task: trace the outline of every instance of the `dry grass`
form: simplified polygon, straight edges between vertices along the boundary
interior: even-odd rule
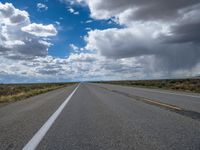
[[[200,93],[200,79],[169,79],[165,80],[147,80],[129,81],[114,81],[102,82],[104,83],[115,84],[119,85],[134,86],[142,87],[155,88],[169,89],[183,91],[191,92]]]
[[[10,102],[17,101],[33,96],[44,93],[50,91],[67,86],[74,84],[75,83],[47,83],[45,84],[0,84],[0,103]]]

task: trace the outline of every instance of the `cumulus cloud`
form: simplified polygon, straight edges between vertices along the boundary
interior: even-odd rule
[[[48,48],[52,45],[50,41],[47,37],[55,36],[57,34],[57,30],[56,29],[52,24],[46,25],[41,24],[31,23],[28,12],[16,8],[10,3],[0,3],[0,18],[1,16],[0,25],[0,55],[10,59],[24,59],[26,60],[35,58],[33,57],[42,56],[47,56],[48,52]]]
[[[190,23],[186,23],[179,25],[175,25],[171,27],[171,35],[166,36],[162,37],[165,38],[166,42],[177,43],[188,43],[186,42],[200,43],[200,31],[198,30],[200,25],[200,22],[188,22]]]
[[[146,0],[139,1],[137,0],[112,0],[108,1],[104,0],[85,0],[90,10],[92,19],[111,19],[124,27],[121,29],[115,28],[109,29],[89,31],[87,36],[85,37],[86,45],[86,49],[95,51],[99,54],[108,58],[112,58],[116,60],[121,59],[136,59],[140,57],[144,57],[148,58],[150,56],[149,62],[152,66],[155,72],[162,72],[165,74],[173,74],[176,72],[194,70],[200,61],[200,47],[199,43],[200,39],[198,28],[200,24],[199,13],[200,3],[198,0],[186,1],[179,0],[175,1],[167,1],[163,0],[159,1],[155,0],[150,1]],[[143,68],[146,68],[144,63]]]
[[[82,52],[78,54],[74,53],[65,58],[56,58],[48,55],[48,49],[52,44],[48,37],[56,35],[57,31],[52,25],[46,25],[31,23],[28,12],[23,11],[21,12],[11,4],[1,4],[3,8],[9,7],[5,9],[13,9],[14,14],[16,10],[20,14],[22,13],[27,14],[24,20],[19,20],[19,23],[10,21],[12,14],[6,15],[8,16],[1,18],[7,20],[0,23],[0,57],[1,61],[0,68],[0,82],[41,82],[52,80],[50,81],[83,80],[94,80],[106,78],[107,79],[118,78],[122,75],[116,72],[120,70],[126,72],[127,72],[127,77],[132,77],[133,75],[133,66],[125,62],[128,60],[117,60],[117,62],[110,59],[105,58],[95,53]],[[75,45],[71,44],[70,46],[74,52],[79,51],[80,52],[81,48],[79,48]],[[134,64],[136,71],[140,67]],[[114,72],[116,74],[113,76]]]
[[[98,60],[98,56],[95,54],[85,53],[73,54],[73,53],[68,57],[68,61],[71,62],[89,62],[87,63],[96,62],[94,61]]]
[[[1,24],[10,25],[25,24],[30,22],[29,15],[26,11],[21,10],[17,9],[10,3],[6,3],[4,4],[0,2],[0,18],[1,18],[0,22]]]
[[[109,58],[124,58],[136,56],[152,54],[157,49],[155,45],[154,47],[154,38],[149,36],[149,32],[147,29],[145,33],[144,30],[140,30],[139,28],[133,28],[119,29],[115,28],[113,29],[99,30],[95,30],[88,32],[88,35],[85,39],[87,43],[86,49],[91,50],[95,50],[104,56],[108,57]]]
[[[68,12],[70,12],[70,13],[75,15],[79,15],[79,12],[74,10],[71,6],[69,9],[68,7]]]
[[[158,63],[154,65],[156,69],[157,68],[168,71],[173,71],[179,69],[189,69],[193,67],[199,63],[200,50],[199,45],[195,45],[190,43],[173,44],[169,43],[163,43],[163,41],[157,38],[161,38],[159,37],[150,36],[151,30],[150,31],[146,29],[146,32],[144,29],[140,31],[139,29],[135,28],[129,28],[125,29],[118,29],[96,30],[88,32],[88,37],[86,37],[87,44],[86,49],[93,50],[108,58],[119,59],[124,58],[144,56],[152,55],[156,56],[152,59]]]
[[[87,4],[90,10],[92,19],[109,19],[122,26],[120,28],[113,28],[101,30],[90,30],[85,37],[86,45],[84,48],[80,48],[73,44],[68,45],[73,52],[65,58],[56,58],[48,55],[48,48],[52,45],[51,41],[48,37],[54,36],[58,33],[56,29],[52,24],[47,25],[31,23],[28,12],[16,8],[10,3],[0,4],[0,57],[1,61],[0,68],[0,82],[5,81],[7,75],[10,79],[14,79],[14,75],[17,81],[29,81],[29,79],[36,81],[45,81],[52,80],[56,81],[75,80],[93,80],[126,79],[140,79],[159,78],[190,76],[199,74],[200,70],[200,47],[199,43],[200,39],[198,27],[200,22],[199,14],[200,2],[196,0],[179,0],[175,1],[155,0],[97,0],[59,0],[71,5]],[[86,51],[79,51],[82,49]]]
[[[38,3],[37,6],[37,10],[40,11],[44,11],[48,10],[48,6],[42,3]]]
[[[85,0],[59,0],[60,2],[65,3],[72,5],[73,5],[82,4],[80,5],[85,4]]]
[[[181,15],[180,10],[187,8],[194,5],[199,4],[199,0],[193,0],[189,1],[185,0],[175,0],[177,1],[169,0],[170,1],[160,0],[161,1],[153,0],[149,1],[149,0],[109,0],[110,1],[102,0],[85,0],[85,1],[88,5],[91,11],[91,15],[93,18],[100,19],[106,19],[110,18],[114,16],[119,16],[124,13],[128,13],[125,15],[131,20],[141,20],[145,21],[150,20],[162,20],[175,19],[179,16]]]
[[[12,60],[5,58],[0,58],[2,62],[0,65],[0,82],[31,82],[36,81],[34,82],[65,81],[72,81],[77,80],[81,81],[90,80],[113,80],[113,79],[117,80],[128,79],[146,79],[153,78],[168,77],[173,74],[167,74],[167,71],[159,72],[155,72],[154,67],[153,68],[155,62],[150,61],[155,56],[151,56],[143,57],[145,56],[140,56],[136,58],[130,58],[113,60],[113,59],[106,58],[97,54],[85,53],[76,54],[72,53],[68,57],[64,58],[57,58],[50,56],[43,57],[39,57],[32,59],[28,61],[22,59],[14,63]],[[193,75],[193,71],[199,71],[198,65],[197,67],[190,71],[184,71],[185,75]],[[182,72],[175,72],[175,76],[181,75]],[[163,76],[164,73],[167,76]]]
[[[69,46],[72,51],[75,52],[79,52],[80,50],[80,48],[73,44],[70,44]]]
[[[57,31],[55,27],[51,24],[47,25],[33,23],[31,24],[30,24],[27,26],[21,28],[21,30],[27,33],[34,35],[34,36],[43,37],[55,36],[57,33]]]

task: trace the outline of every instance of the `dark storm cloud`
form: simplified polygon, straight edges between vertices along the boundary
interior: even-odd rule
[[[3,53],[9,51],[9,49],[4,47],[0,45],[0,53]]]
[[[87,44],[86,49],[91,49],[95,50],[100,54],[108,58],[119,59],[123,58],[124,59],[133,57],[136,58],[143,56],[154,56],[150,59],[148,59],[149,63],[154,63],[152,67],[156,70],[161,70],[169,72],[172,72],[180,70],[190,70],[200,63],[200,29],[199,31],[200,23],[200,0],[108,0],[86,0],[91,11],[91,16],[96,19],[102,19],[115,18],[116,23],[126,26],[122,29],[115,29],[95,30],[88,32],[86,39]]]
[[[111,17],[120,14],[129,9],[132,10],[132,13],[128,15],[129,19],[134,20],[141,20],[145,21],[150,20],[162,20],[174,18],[181,15],[179,11],[179,10],[193,6],[200,3],[200,1],[198,0],[108,0],[102,0],[98,1],[94,0],[88,0],[87,2],[91,11],[91,15],[96,18],[99,19],[103,19],[103,17]]]
[[[186,44],[179,44],[171,45],[171,47],[170,48],[162,47],[166,49],[163,49],[158,53],[155,54],[156,57],[155,62],[156,60],[156,65],[158,68],[159,69],[167,71],[174,71],[182,69],[186,69],[189,70],[194,67],[194,66],[200,62],[200,48],[198,45],[194,45],[190,43]]]
[[[132,16],[132,19],[139,20],[145,20],[143,21],[152,20],[164,20],[168,21],[168,19],[175,19],[181,15],[179,11],[180,10],[194,5],[200,3],[200,1],[198,0],[149,0],[151,1],[145,0],[141,1],[137,0],[135,4],[134,1],[132,1],[134,6],[138,7],[138,8],[134,13]]]
[[[97,50],[100,54],[108,58],[119,59],[124,58],[124,59],[132,57],[149,56],[151,55],[154,56],[155,60],[154,68],[156,69],[170,71],[175,71],[181,69],[189,69],[193,68],[196,64],[200,62],[200,49],[199,44],[195,44],[191,42],[181,43],[176,43],[166,42],[166,39],[162,37],[158,37],[157,39],[151,37],[147,34],[142,35],[142,33],[138,33],[134,31],[135,30],[130,28],[128,29],[118,29],[106,30],[100,31],[102,30],[91,31],[88,36],[87,39],[88,44],[86,48],[91,49]],[[153,61],[151,58],[149,61]]]
[[[190,23],[180,24],[172,27],[171,30],[172,35],[170,36],[164,37],[166,38],[165,40],[166,42],[177,43],[188,43],[186,42],[200,43],[200,22],[196,22],[192,23],[188,22]]]
[[[50,75],[48,74],[54,75],[60,72],[60,70],[54,69],[56,70],[51,69],[47,70],[48,69],[44,68],[36,71],[39,73],[45,75]]]
[[[39,43],[41,42],[37,39],[32,39],[30,40],[26,40],[24,45],[21,46],[17,48],[19,53],[29,56],[46,56],[48,53],[48,46],[42,43]]]
[[[48,52],[48,46],[42,43],[37,39],[33,39],[30,41],[25,40],[23,45],[15,45],[14,47],[10,48],[6,48],[2,46],[0,46],[0,54],[5,57],[10,59],[17,60],[27,60],[32,59],[36,57],[40,57],[47,56]]]

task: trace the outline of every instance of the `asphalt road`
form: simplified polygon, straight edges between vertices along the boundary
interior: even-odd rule
[[[22,101],[6,105],[0,107],[0,150],[19,149],[32,149],[35,141],[39,141],[36,149],[41,150],[47,149],[50,150],[91,150],[123,150],[135,150],[200,150],[200,96],[197,94],[190,94],[159,90],[149,90],[147,89],[101,84],[82,83],[77,87],[73,86],[57,90],[30,98]]]

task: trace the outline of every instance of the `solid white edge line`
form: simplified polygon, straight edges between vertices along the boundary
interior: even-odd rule
[[[53,114],[45,123],[35,134],[29,142],[24,146],[22,150],[35,150],[39,144],[42,140],[45,135],[53,124],[67,104],[76,91],[80,85],[80,83],[67,98],[59,107]]]

